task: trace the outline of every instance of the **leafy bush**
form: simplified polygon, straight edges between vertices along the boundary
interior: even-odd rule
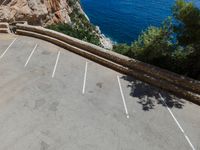
[[[177,40],[178,44],[184,48],[184,52],[187,52],[187,62],[185,72],[188,76],[198,79],[200,79],[200,9],[196,7],[193,3],[190,2],[188,3],[183,0],[178,0],[173,8],[173,15],[175,19],[176,19],[178,23],[174,25],[174,32],[175,32],[177,36]]]
[[[200,8],[195,7],[193,3],[189,3],[183,0],[177,0],[172,10],[173,16],[172,20],[170,18],[165,21],[161,27],[151,27],[147,28],[144,32],[143,31],[136,41],[133,42],[130,46],[125,44],[119,44],[114,46],[113,50],[117,52],[142,61],[173,71],[177,73],[189,76],[196,79],[200,79]]]
[[[56,25],[51,25],[47,27],[47,28],[60,32],[65,34],[79,39],[82,40],[98,45],[100,45],[99,38],[94,34],[88,30],[86,30],[83,28],[75,28],[68,24],[54,24]]]
[[[72,24],[65,24],[59,23],[61,24],[56,24],[48,26],[47,27],[47,28],[63,33],[68,35],[79,39],[82,40],[92,43],[96,45],[100,45],[100,40],[97,33],[95,26],[90,23],[85,16],[85,15],[78,11],[80,10],[74,6],[73,8],[73,12],[70,15],[71,20]],[[70,3],[73,3],[73,5],[75,4],[77,0],[70,0]]]
[[[117,44],[119,45],[114,45],[113,48],[114,51],[121,54],[128,56],[129,56],[129,54],[131,50],[130,51],[130,46],[126,44]]]
[[[78,1],[79,3],[79,0],[68,0],[68,3],[70,7],[75,5],[77,2]]]

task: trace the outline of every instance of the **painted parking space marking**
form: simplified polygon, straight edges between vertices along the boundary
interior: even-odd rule
[[[54,78],[57,66],[59,59],[60,55],[60,51],[58,51],[58,52],[55,65],[53,70],[52,77],[53,78]]]
[[[17,39],[16,37],[12,42],[2,54],[1,53],[0,59],[4,58],[3,57],[9,49],[14,43]]]
[[[196,150],[195,149],[189,138],[183,129],[178,121],[175,117],[171,110],[166,103],[165,100],[159,92],[159,95],[161,99],[167,108],[172,117],[179,128],[183,134],[190,146],[192,150]]]
[[[120,79],[118,75],[117,78],[118,82],[121,95],[123,102],[124,107],[126,115],[126,116],[129,120],[129,115],[126,103],[123,92],[121,85]]]
[[[86,62],[85,69],[84,78],[82,92],[82,94],[85,94],[85,89],[87,77],[88,64],[87,60]]]
[[[34,48],[31,52],[31,53],[28,58],[24,66],[25,68],[27,66],[35,50],[37,49],[38,45],[36,44]]]

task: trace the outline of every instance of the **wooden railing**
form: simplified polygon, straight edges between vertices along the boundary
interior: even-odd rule
[[[133,59],[127,57],[116,53],[112,51],[107,50],[97,46],[60,33],[42,27],[36,26],[32,26],[25,24],[16,24],[16,33],[22,35],[31,36],[45,40],[55,44],[82,56],[97,62],[103,65],[125,74],[130,75],[140,80],[160,88],[174,94],[178,96],[186,99],[197,104],[200,104],[200,82],[171,72]]]

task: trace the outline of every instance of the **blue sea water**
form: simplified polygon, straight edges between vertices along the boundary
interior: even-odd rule
[[[120,43],[127,43],[129,44],[136,39],[141,32],[151,25],[156,26],[160,26],[162,22],[166,18],[171,15],[171,10],[175,0],[81,0],[81,4],[83,8],[90,20],[93,24],[99,26],[102,32],[103,33],[114,41]],[[200,0],[195,0],[198,6],[200,4]]]

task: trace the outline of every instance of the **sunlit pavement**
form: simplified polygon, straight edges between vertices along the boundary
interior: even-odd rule
[[[176,98],[166,93],[132,78],[109,69],[52,44],[38,39],[21,36],[1,35],[0,36],[0,142],[0,150],[64,150],[68,149],[73,150],[156,150],[164,149],[169,150],[179,150],[200,149],[200,107],[181,99]]]

